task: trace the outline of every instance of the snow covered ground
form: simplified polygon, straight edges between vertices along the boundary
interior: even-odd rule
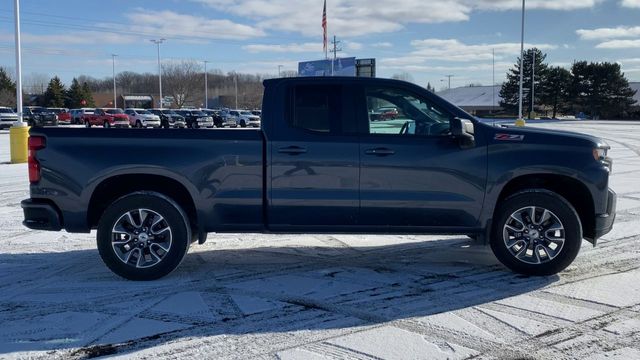
[[[100,262],[93,235],[31,231],[21,226],[20,201],[28,196],[26,165],[0,165],[0,358],[84,358],[107,355],[124,358],[168,358],[393,359],[468,359],[520,358],[639,359],[640,351],[640,123],[565,122],[535,126],[581,131],[605,137],[613,147],[614,169],[611,185],[619,193],[618,218],[615,228],[595,249],[585,242],[576,263],[557,277],[529,278],[516,275],[500,266],[487,248],[474,245],[462,237],[424,236],[331,236],[211,235],[207,244],[193,247],[181,267],[165,279],[147,283],[127,282],[115,276]],[[0,132],[0,164],[9,160],[8,133]]]

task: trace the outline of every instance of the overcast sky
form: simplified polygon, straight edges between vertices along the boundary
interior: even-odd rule
[[[286,70],[297,70],[297,61],[323,58],[321,20],[323,0],[121,0],[103,1],[69,0],[50,1],[22,0],[23,72],[25,76],[35,73],[60,76],[67,85],[73,76],[83,74],[99,77],[111,76],[111,54],[118,54],[116,71],[156,72],[156,47],[148,40],[161,37],[168,39],[160,48],[165,61],[185,59],[208,60],[210,69],[256,73],[277,74],[279,64]],[[342,56],[377,57],[379,76],[386,77],[402,72],[409,72],[417,83],[424,85],[429,81],[439,89],[446,74],[453,74],[452,86],[480,83],[487,85],[492,83],[492,50],[495,50],[496,82],[502,82],[507,68],[514,63],[520,47],[520,0],[327,0],[329,35],[335,35],[344,42]],[[640,0],[527,0],[526,46],[535,45],[547,53],[549,63],[567,67],[575,60],[619,62],[630,80],[640,82]],[[0,2],[0,65],[14,69],[13,26],[13,0]]]

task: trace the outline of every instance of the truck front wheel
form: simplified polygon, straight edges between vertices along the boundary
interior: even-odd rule
[[[177,203],[161,194],[150,192],[136,192],[118,199],[107,208],[99,221],[97,235],[97,244],[100,255],[104,262],[113,272],[122,277],[131,280],[140,280],[144,281],[158,279],[168,274],[178,267],[188,250],[192,235],[187,216]]]
[[[574,207],[566,200],[558,194],[541,189],[520,192],[510,196],[500,203],[496,211],[490,244],[493,251],[498,260],[515,272],[527,275],[541,276],[552,275],[562,271],[571,264],[578,254],[582,240],[582,229],[580,219]]]

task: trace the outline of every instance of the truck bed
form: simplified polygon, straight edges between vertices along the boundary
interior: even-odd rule
[[[31,130],[31,135],[46,136],[46,147],[38,152],[37,156],[42,168],[42,179],[38,185],[31,187],[33,199],[53,202],[60,211],[67,230],[87,232],[94,226],[86,212],[93,197],[112,190],[110,187],[139,183],[141,177],[150,182],[159,181],[160,177],[173,179],[195,198],[201,199],[194,205],[200,224],[218,224],[219,228],[205,230],[210,231],[224,230],[226,224],[257,231],[263,227],[263,189],[264,139],[261,130],[117,129],[40,128]],[[120,176],[122,181],[113,182],[114,176]],[[111,177],[111,183],[102,182]]]

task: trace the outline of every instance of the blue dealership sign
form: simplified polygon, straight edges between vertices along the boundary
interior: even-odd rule
[[[334,61],[332,60],[320,60],[314,61],[300,62],[298,72],[299,76],[332,76],[332,61],[333,61],[333,76],[356,76],[356,60],[355,56],[350,58],[339,58]]]

